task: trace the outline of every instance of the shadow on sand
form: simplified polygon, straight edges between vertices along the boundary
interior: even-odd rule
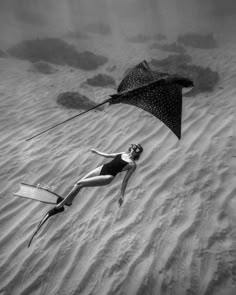
[[[208,67],[205,68],[197,65],[191,64],[187,64],[191,61],[191,57],[185,54],[183,55],[170,55],[166,58],[161,60],[152,59],[151,64],[160,71],[169,73],[173,73],[186,76],[193,80],[195,85],[192,90],[187,93],[186,96],[190,96],[205,92],[212,92],[215,88],[218,83],[220,78],[218,72],[213,71]]]
[[[86,96],[79,94],[81,93],[75,92],[62,92],[64,93],[60,93],[57,97],[57,102],[58,104],[70,109],[88,110],[88,109],[98,105],[95,103]],[[98,106],[97,110],[103,110],[103,106],[99,107]]]

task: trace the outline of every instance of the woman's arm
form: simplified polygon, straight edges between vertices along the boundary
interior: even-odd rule
[[[91,149],[91,152],[107,158],[114,158],[118,155],[123,153],[122,152],[118,153],[114,153],[110,154],[100,152],[94,149]]]
[[[121,206],[124,200],[124,196],[128,181],[131,176],[135,170],[136,169],[136,165],[137,164],[134,163],[130,164],[130,167],[127,172],[123,180],[121,190],[121,198],[119,200],[119,205]]]

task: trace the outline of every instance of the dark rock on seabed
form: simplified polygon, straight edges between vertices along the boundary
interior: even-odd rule
[[[190,55],[186,54],[177,54],[173,55],[170,55],[166,58],[160,60],[154,59],[151,60],[151,64],[156,67],[160,67],[168,69],[172,71],[176,72],[181,65],[186,64],[192,61],[192,59]]]
[[[36,72],[44,74],[52,74],[58,71],[57,69],[52,66],[52,65],[48,63],[43,61],[39,61],[39,62],[32,63],[32,65],[30,69],[29,70],[29,71],[34,72]]]
[[[77,68],[85,70],[94,70],[108,61],[106,57],[99,55],[97,55],[91,52],[87,51],[80,53],[78,53],[74,46],[68,44],[61,39],[53,38],[48,38],[44,39],[39,39],[22,41],[22,42],[8,49],[7,52],[11,55],[18,58],[28,60],[32,62],[44,61],[59,65],[66,65]]]
[[[87,79],[86,83],[89,85],[96,87],[100,87],[115,86],[115,82],[114,78],[108,75],[104,74],[99,74],[91,78]]]
[[[77,39],[88,39],[89,37],[88,35],[80,31],[77,30],[73,31],[72,30],[68,31],[66,34],[65,32],[65,37]]]
[[[88,24],[85,28],[86,31],[92,33],[103,35],[106,35],[111,34],[112,31],[110,26],[107,24],[100,22],[96,23],[94,23]]]
[[[163,34],[160,33],[155,35],[154,34],[153,39],[159,41],[163,41],[167,39],[167,37]]]
[[[149,41],[150,39],[150,37],[146,35],[141,34],[137,34],[139,35],[128,37],[127,36],[127,41],[134,43],[145,43]]]
[[[150,44],[150,49],[156,49],[169,52],[173,52],[177,53],[182,54],[186,52],[186,49],[181,45],[176,42],[169,44],[159,44],[155,43],[151,45]]]
[[[189,46],[195,48],[206,49],[210,49],[217,48],[217,42],[214,37],[212,33],[204,35],[203,35],[196,33],[187,33],[189,34],[180,35],[177,40],[180,43],[184,44],[185,46]]]
[[[164,59],[160,60],[152,59],[151,64],[159,71],[186,76],[193,80],[195,85],[191,91],[186,94],[188,96],[194,95],[205,92],[210,92],[214,90],[220,79],[218,72],[212,70],[208,67],[204,67],[192,64],[187,63],[191,61],[191,57],[186,55],[171,55]]]
[[[0,58],[4,58],[7,57],[7,53],[0,49]]]

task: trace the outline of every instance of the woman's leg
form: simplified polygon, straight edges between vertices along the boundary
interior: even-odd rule
[[[87,174],[78,181],[76,182],[78,183],[83,180],[90,177],[99,176],[102,168],[104,166],[100,166],[96,168]]]
[[[77,183],[77,186],[84,187],[102,186],[105,185],[109,184],[114,178],[114,176],[110,175],[100,175],[98,176],[90,177],[82,180]]]
[[[86,187],[101,186],[109,184],[113,179],[115,177],[111,175],[100,175],[100,173],[102,166],[95,169],[86,175],[80,180],[76,183],[72,189],[64,199],[64,200],[57,205],[58,209],[66,204],[71,205],[73,200],[75,197],[79,192],[82,187]]]

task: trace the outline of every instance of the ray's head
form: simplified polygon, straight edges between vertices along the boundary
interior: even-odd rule
[[[180,86],[184,87],[182,89],[182,94],[184,95],[188,93],[193,89],[194,85],[194,83],[191,79],[187,78],[183,78],[182,81],[182,85]]]
[[[131,144],[131,145],[128,150],[131,154],[134,160],[138,160],[140,156],[143,151],[143,147],[139,144]]]
[[[194,82],[190,79],[186,77],[182,77],[180,80],[179,85],[180,83],[182,87],[185,88],[190,88],[194,87]]]

